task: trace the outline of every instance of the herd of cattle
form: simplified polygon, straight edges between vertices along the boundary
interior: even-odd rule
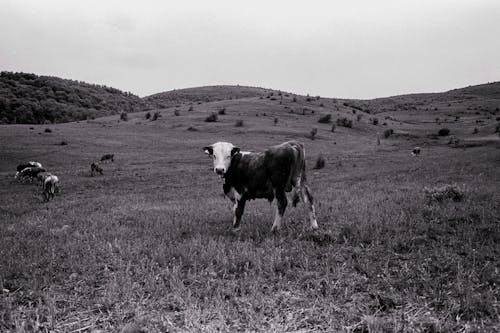
[[[49,201],[55,197],[55,193],[59,191],[58,184],[59,186],[59,177],[45,169],[40,162],[31,161],[24,163],[17,166],[17,171],[15,175],[15,179],[20,182],[27,183],[33,183],[36,179],[43,189],[42,193],[46,201]],[[103,175],[103,169],[98,162],[91,162],[91,176],[98,174]],[[108,161],[114,162],[114,154],[106,154],[101,157],[101,162]]]

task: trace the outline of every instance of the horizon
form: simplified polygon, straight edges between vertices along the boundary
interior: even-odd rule
[[[82,4],[59,1],[44,2],[8,0],[0,3],[0,65],[2,70],[33,73],[109,86],[144,97],[167,91],[217,85],[237,85],[289,91],[295,94],[348,99],[371,99],[418,93],[436,93],[500,80],[500,46],[495,39],[500,32],[496,19],[500,14],[500,4],[492,0],[483,0],[475,2],[445,0],[396,3],[388,0],[376,3],[361,1],[351,4],[320,2],[306,6],[295,0],[282,6],[277,2],[256,2],[251,5],[220,1],[205,3],[193,1],[172,5],[147,1],[139,5],[128,2],[109,1],[104,4],[93,1]]]

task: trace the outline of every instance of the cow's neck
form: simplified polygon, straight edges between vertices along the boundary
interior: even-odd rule
[[[242,155],[240,153],[236,153],[236,154],[232,156],[230,165],[224,176],[224,183],[223,188],[225,193],[227,193],[231,188],[236,186],[235,180],[237,179],[237,172],[239,163]]]

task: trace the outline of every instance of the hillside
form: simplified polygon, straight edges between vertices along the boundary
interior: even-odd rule
[[[179,89],[168,91],[151,95],[143,98],[145,101],[158,108],[166,108],[186,103],[193,103],[210,102],[224,100],[247,98],[265,96],[265,95],[276,91],[268,89],[256,87],[221,85],[216,86],[210,86]]]
[[[38,76],[34,74],[6,72],[0,72],[0,123],[8,124],[19,123],[35,124],[50,123],[56,123],[95,118],[125,112],[141,111],[146,108],[145,102],[138,97],[128,92],[124,92],[117,89],[101,85],[90,84],[78,81],[70,80],[47,76]]]

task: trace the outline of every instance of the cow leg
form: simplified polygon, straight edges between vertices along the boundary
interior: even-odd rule
[[[245,198],[240,198],[233,207],[234,214],[233,221],[233,232],[235,232],[239,231],[240,227],[241,218],[245,208],[246,200]]]
[[[318,227],[316,216],[315,209],[313,201],[313,197],[310,190],[308,186],[304,184],[302,187],[303,187],[302,191],[300,192],[302,197],[303,202],[307,205],[309,212],[310,225],[311,229],[317,229]]]
[[[281,222],[288,203],[286,195],[284,189],[276,189],[275,192],[276,209],[275,214],[275,218],[272,226],[271,231],[274,232],[278,231],[281,227]]]

